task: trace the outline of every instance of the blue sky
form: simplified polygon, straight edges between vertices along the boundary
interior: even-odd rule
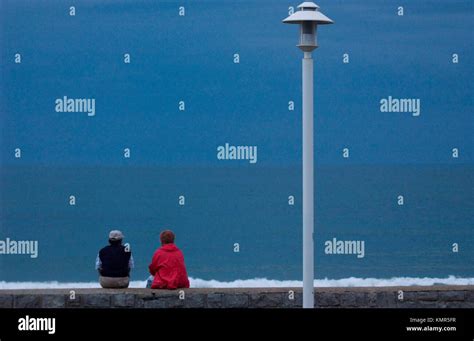
[[[258,165],[298,165],[301,161],[301,53],[296,47],[298,28],[280,23],[291,6],[298,2],[279,1],[75,1],[76,17],[68,16],[70,1],[8,1],[0,0],[0,123],[1,129],[0,160],[2,164],[93,165],[223,165],[216,157],[216,147],[225,143],[258,146]],[[322,11],[335,21],[335,25],[320,27],[318,37],[320,47],[315,52],[315,151],[317,164],[338,164],[473,163],[474,127],[472,94],[473,46],[473,1],[372,1],[318,1]],[[62,96],[96,99],[96,116],[90,117],[83,113],[56,113],[53,102]],[[421,99],[421,115],[415,118],[408,113],[381,113],[379,100],[388,97]],[[131,148],[132,159],[123,160],[123,148]],[[16,147],[22,148],[22,159],[14,159],[13,152]],[[22,64],[14,64],[14,53],[22,53]],[[123,64],[123,53],[131,53],[131,64]],[[459,148],[459,159],[451,159],[451,148]],[[350,159],[342,159],[343,147],[350,148]],[[186,9],[186,17],[178,17],[178,8],[182,4]],[[186,102],[186,111],[177,110],[180,99]],[[459,63],[452,64],[452,53],[459,54]],[[234,53],[240,54],[240,64],[233,64]],[[343,64],[343,53],[349,53],[350,63]],[[295,111],[288,111],[289,100],[295,101]],[[397,16],[397,8],[404,5],[404,16]]]

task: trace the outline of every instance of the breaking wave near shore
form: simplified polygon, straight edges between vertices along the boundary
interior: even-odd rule
[[[474,278],[465,278],[453,276],[449,276],[444,278],[432,278],[426,277],[422,278],[412,277],[396,277],[383,279],[375,278],[358,278],[352,277],[340,279],[318,279],[314,281],[315,287],[362,287],[417,286],[446,285],[474,285]],[[191,288],[239,288],[294,287],[301,287],[303,282],[296,280],[275,280],[263,278],[245,279],[241,279],[230,281],[207,280],[196,278],[190,278]],[[0,289],[62,289],[73,288],[77,289],[84,288],[100,288],[99,282],[61,282],[55,281],[33,282],[10,282],[0,281]],[[145,288],[147,281],[130,281],[130,288]]]

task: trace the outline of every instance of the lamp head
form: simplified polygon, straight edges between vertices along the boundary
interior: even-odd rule
[[[319,11],[319,6],[312,2],[303,2],[297,7],[301,10],[295,12],[284,20],[283,23],[290,24],[300,24],[300,38],[298,47],[305,52],[310,52],[317,48],[317,25],[333,24],[333,21]]]

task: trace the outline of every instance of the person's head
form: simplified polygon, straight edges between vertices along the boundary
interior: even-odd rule
[[[160,237],[161,244],[164,245],[174,243],[175,237],[174,233],[170,230],[166,230],[161,232]]]
[[[124,236],[123,235],[121,231],[117,230],[113,230],[109,232],[109,243],[112,245],[116,245],[121,244]]]

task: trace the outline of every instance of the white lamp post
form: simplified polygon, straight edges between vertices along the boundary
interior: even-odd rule
[[[313,238],[314,226],[314,189],[313,181],[314,177],[313,130],[313,66],[312,51],[318,47],[316,37],[317,25],[330,24],[334,22],[319,11],[319,6],[312,2],[304,2],[297,7],[301,10],[295,12],[284,20],[283,23],[300,25],[300,38],[298,46],[304,53],[304,57],[302,61],[302,97],[303,107],[302,114],[303,136],[303,147],[302,151],[303,157],[303,308],[314,308],[314,242]]]

